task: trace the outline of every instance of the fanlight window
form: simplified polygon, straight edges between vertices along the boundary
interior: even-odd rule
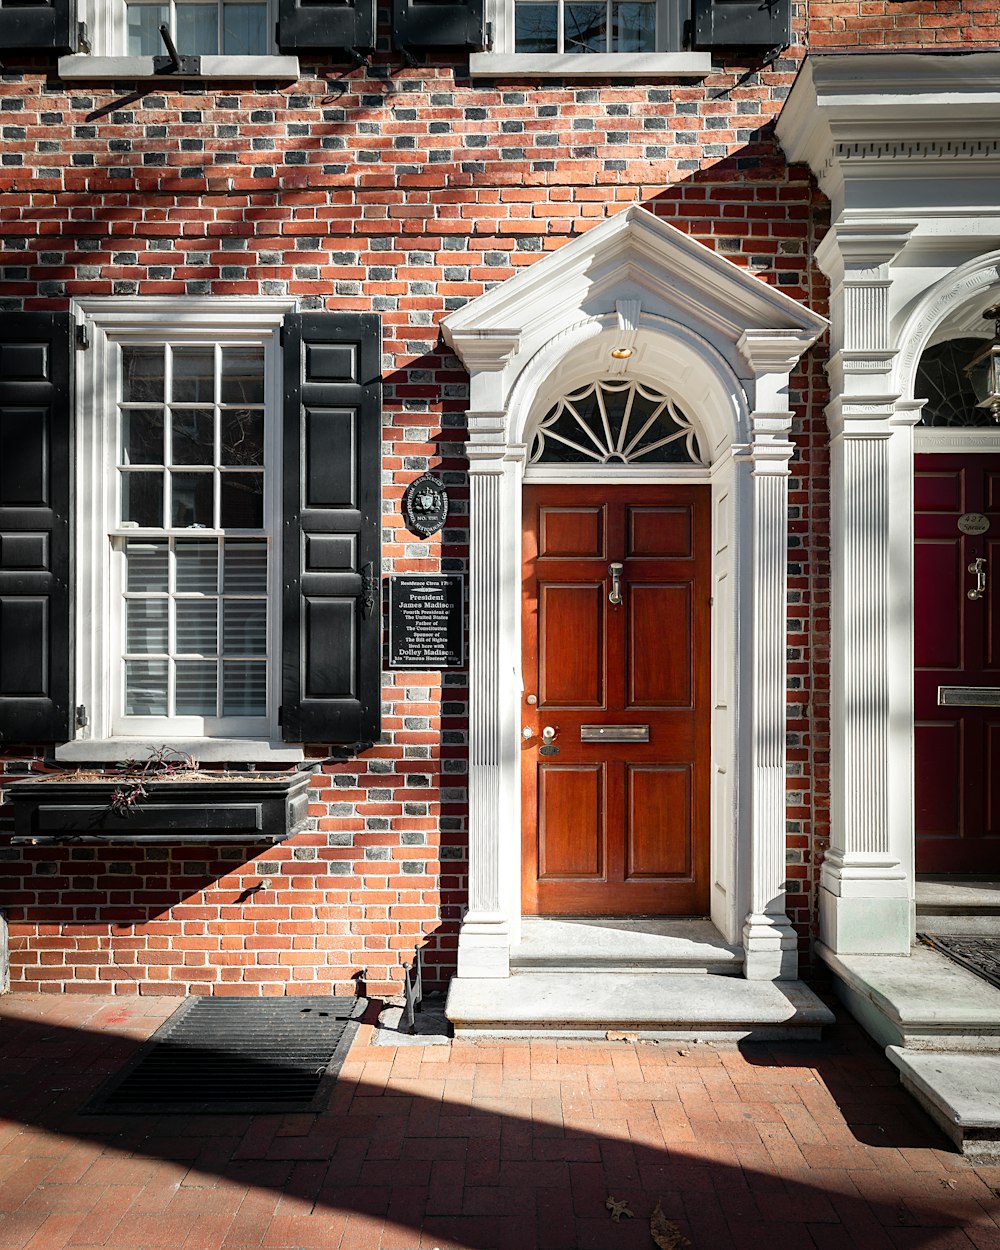
[[[984,347],[984,339],[970,337],[952,340],[934,345],[923,353],[918,368],[915,385],[915,396],[926,400],[919,423],[922,427],[955,428],[996,427],[988,409],[977,406],[977,399],[965,370],[975,354]]]
[[[539,423],[531,448],[529,463],[606,463],[616,461],[627,463],[702,463],[695,431],[691,422],[673,400],[635,381],[600,380],[562,398]]]

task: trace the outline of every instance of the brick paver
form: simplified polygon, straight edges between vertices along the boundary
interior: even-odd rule
[[[699,1250],[1000,1250],[1000,1167],[974,1167],[955,1154],[899,1087],[894,1070],[847,1018],[824,1043],[750,1046],[543,1041],[390,1048],[373,1045],[373,1029],[363,1024],[326,1112],[315,1116],[88,1117],[78,1113],[92,1093],[173,1009],[177,1000],[90,998],[84,995],[15,995],[0,999],[0,1250],[448,1250],[650,1250],[648,1217],[656,1202]],[[613,1222],[604,1206],[608,1195],[628,1201],[635,1218]]]

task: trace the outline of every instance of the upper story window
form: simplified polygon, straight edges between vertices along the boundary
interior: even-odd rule
[[[593,54],[608,53],[650,53],[671,42],[666,34],[671,6],[658,4],[655,0],[515,0],[515,53],[546,53]],[[658,42],[658,25],[662,32]]]
[[[228,3],[223,0],[214,3],[174,1],[165,4],[150,0],[126,0],[125,9],[127,55],[131,57],[157,57],[165,51],[158,28],[166,24],[181,55],[264,56],[273,51],[269,33],[274,24],[269,19],[269,5],[265,2],[248,2]]]

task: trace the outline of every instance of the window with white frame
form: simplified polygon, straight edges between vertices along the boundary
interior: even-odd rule
[[[676,36],[671,19],[670,6],[658,4],[656,0],[514,0],[514,52],[536,54],[557,53],[589,55],[604,53],[652,53],[667,47]]]
[[[273,27],[267,0],[209,0],[124,0],[126,46],[120,50],[130,57],[163,55],[165,49],[159,27],[166,24],[180,55],[264,56],[272,51],[270,32]]]
[[[279,626],[276,541],[280,533],[280,447],[277,325],[214,326],[206,315],[171,325],[167,310],[161,320],[145,312],[136,326],[123,312],[95,336],[88,410],[81,424],[81,477],[94,479],[93,497],[81,507],[81,619],[95,619],[95,628],[78,638],[84,700],[94,711],[96,736],[135,738],[270,738],[276,731]]]
[[[115,506],[110,529],[111,585],[120,645],[112,685],[118,732],[144,734],[169,724],[200,733],[240,733],[265,728],[268,714],[268,565],[273,526],[268,513],[268,460],[266,444],[265,361],[264,347],[230,342],[166,342],[119,345]]]

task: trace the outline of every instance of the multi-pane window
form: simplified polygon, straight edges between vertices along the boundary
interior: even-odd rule
[[[127,26],[127,55],[132,56],[157,56],[166,53],[158,28],[163,24],[167,25],[181,55],[219,55],[246,56],[267,55],[271,50],[267,2],[217,0],[211,3],[170,0],[166,3],[147,0],[131,0],[126,4]]]
[[[515,52],[537,54],[647,53],[657,51],[657,5],[654,0],[515,0]]]
[[[208,722],[240,722],[268,716],[270,524],[268,510],[264,349],[260,345],[197,344],[122,345],[118,408],[117,509],[114,543],[117,556],[121,631],[120,711],[125,718],[197,718],[200,729]]]

